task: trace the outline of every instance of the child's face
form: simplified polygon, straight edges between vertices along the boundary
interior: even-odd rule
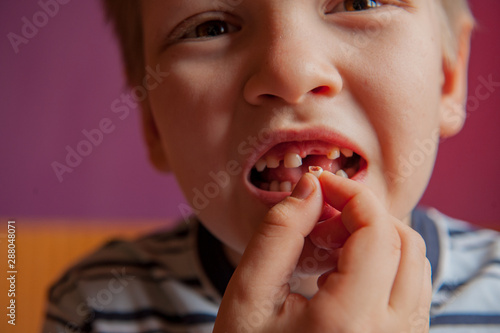
[[[309,165],[320,165],[334,172],[342,168],[354,179],[367,185],[380,199],[394,216],[406,220],[425,189],[432,170],[440,131],[453,132],[458,131],[459,123],[443,121],[443,62],[436,0],[380,1],[381,7],[368,9],[375,1],[254,0],[250,1],[174,0],[143,1],[146,64],[169,74],[161,85],[150,91],[150,104],[170,166],[187,198],[206,226],[225,243],[241,253],[267,210],[289,194],[289,181],[294,184]],[[304,159],[302,168],[269,168],[278,160],[297,158],[292,153],[298,153]],[[361,157],[334,159],[335,147],[349,148]],[[269,164],[263,172],[256,172],[255,165],[262,158]],[[269,191],[278,184],[283,192]],[[360,10],[346,13],[345,8]]]

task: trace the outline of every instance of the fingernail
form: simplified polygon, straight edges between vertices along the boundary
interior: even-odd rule
[[[309,178],[308,174],[305,174],[299,181],[296,186],[291,195],[293,197],[301,200],[305,199],[314,191],[315,187],[311,180],[307,178]]]

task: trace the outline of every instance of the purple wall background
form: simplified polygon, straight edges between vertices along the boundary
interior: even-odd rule
[[[151,218],[172,218],[180,215],[178,205],[184,201],[172,175],[160,175],[150,167],[142,140],[137,110],[121,121],[111,110],[111,104],[125,90],[116,44],[111,33],[103,20],[98,1],[69,1],[60,7],[58,13],[44,22],[38,12],[42,9],[37,1],[1,0],[0,5],[0,93],[2,108],[0,115],[0,216],[16,217]],[[500,221],[500,130],[500,90],[498,86],[489,98],[480,101],[479,108],[470,102],[469,116],[463,132],[458,136],[442,143],[434,175],[421,203],[433,206],[453,216],[480,223]],[[500,0],[471,0],[480,27],[474,35],[469,82],[469,95],[477,97],[474,90],[481,84],[479,77],[487,78],[491,75],[495,82],[500,82]],[[114,132],[105,135],[103,141],[71,172],[64,175],[60,183],[51,166],[54,161],[64,162],[68,145],[74,148],[85,138],[81,131],[97,128],[104,117],[113,122]],[[10,32],[20,35],[24,16],[32,21],[34,15],[43,25],[35,36],[19,46],[19,53],[15,52],[8,38]]]

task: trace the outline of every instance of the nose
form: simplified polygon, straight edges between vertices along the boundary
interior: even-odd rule
[[[320,36],[314,34],[314,28],[304,22],[299,22],[289,16],[288,19],[271,18],[268,22],[267,29],[258,36],[252,59],[252,71],[245,84],[243,94],[247,102],[252,105],[260,105],[270,100],[279,100],[290,105],[301,104],[305,99],[313,97],[333,97],[342,90],[342,79],[334,63],[333,58],[328,52]]]

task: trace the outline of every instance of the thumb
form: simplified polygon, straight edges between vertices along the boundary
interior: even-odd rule
[[[236,295],[241,295],[246,303],[250,299],[253,304],[247,304],[253,308],[258,304],[274,304],[279,305],[283,303],[289,293],[288,281],[296,267],[298,260],[303,249],[305,237],[311,232],[320,217],[323,205],[321,186],[317,178],[310,174],[305,174],[298,183],[291,195],[270,209],[268,213],[250,241],[240,262],[228,286],[226,293],[234,290]]]

